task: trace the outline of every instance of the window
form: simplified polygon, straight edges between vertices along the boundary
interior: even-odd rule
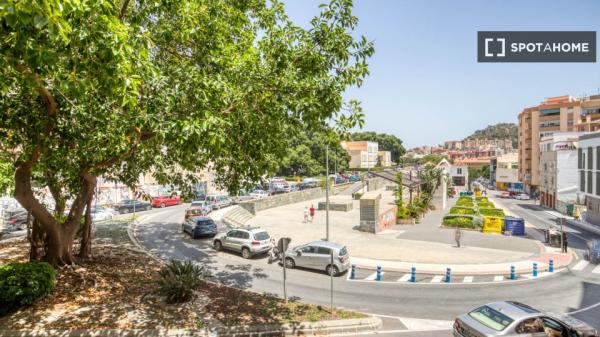
[[[462,174],[462,168],[457,168],[457,174],[460,174],[458,175]]]
[[[317,247],[317,254],[326,255],[330,255],[331,253],[331,249],[326,247]]]
[[[593,169],[593,149],[592,147],[588,147],[587,150],[587,169]]]
[[[579,190],[582,192],[585,192],[585,171],[580,171],[580,186]]]
[[[555,108],[553,109],[543,109],[539,111],[540,116],[546,116],[555,115],[559,115],[560,113],[560,108]]]
[[[248,232],[240,232],[242,231],[239,232],[240,236],[239,237],[243,239],[249,239],[249,237],[250,237]]]
[[[544,333],[544,325],[542,320],[538,318],[529,318],[520,323],[515,330],[518,334],[529,334],[536,333],[541,332],[539,333]]]
[[[254,234],[254,239],[259,241],[266,240],[270,238],[269,234],[266,232],[259,232]]]
[[[469,316],[480,323],[496,331],[502,331],[509,325],[513,322],[513,319],[487,306],[483,306],[477,309],[476,309],[469,313]]]
[[[600,170],[600,146],[597,146],[596,149],[596,170]]]
[[[595,173],[596,177],[595,186],[596,188],[596,195],[599,195],[600,197],[600,171],[599,171]]]
[[[306,247],[302,247],[299,251],[303,253],[316,253],[317,250],[316,247],[310,246],[304,246]]]
[[[593,192],[592,187],[592,171],[587,171],[587,179],[586,184],[587,182],[587,188],[586,192],[590,194],[594,193]]]

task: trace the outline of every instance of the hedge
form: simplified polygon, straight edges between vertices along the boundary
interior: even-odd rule
[[[473,229],[476,228],[473,218],[469,217],[445,217],[443,220],[443,225],[449,227],[456,227]]]
[[[52,291],[55,285],[55,271],[51,265],[45,262],[30,262],[26,263],[10,263],[0,267],[0,316],[26,305],[30,305],[37,299],[46,295]]]
[[[491,202],[482,202],[477,204],[478,208],[482,209],[483,208],[496,208],[494,204]]]
[[[502,209],[492,208],[483,208],[479,209],[479,215],[480,213],[483,217],[484,216],[505,217],[505,214],[503,210]]]
[[[488,198],[483,196],[479,196],[475,197],[475,198],[478,203],[481,202],[487,202],[488,200]]]
[[[451,208],[449,214],[458,214],[471,215],[475,215],[476,213],[475,209],[473,208],[456,206]]]

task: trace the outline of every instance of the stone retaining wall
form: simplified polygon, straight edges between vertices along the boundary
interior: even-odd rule
[[[255,216],[257,212],[267,209],[286,205],[325,197],[326,191],[322,188],[313,188],[304,190],[276,195],[260,199],[246,201],[239,203],[239,206],[245,209]],[[350,184],[339,184],[331,188],[331,195],[336,194],[352,185]]]

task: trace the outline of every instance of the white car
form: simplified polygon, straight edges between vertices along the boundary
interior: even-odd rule
[[[101,221],[113,219],[114,216],[116,212],[114,210],[102,207],[103,206],[96,206],[92,208],[91,214],[93,222],[94,221]]]
[[[264,198],[268,196],[268,194],[267,192],[263,190],[260,190],[256,189],[258,190],[254,190],[249,194],[252,198],[256,199],[260,199]]]
[[[522,194],[517,194],[514,198],[518,200],[530,200],[530,196],[528,194],[520,193]]]

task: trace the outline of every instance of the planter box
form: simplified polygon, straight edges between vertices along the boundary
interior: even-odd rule
[[[396,220],[396,224],[403,225],[414,225],[415,223],[415,219],[411,219],[413,218],[409,219],[398,219]]]

